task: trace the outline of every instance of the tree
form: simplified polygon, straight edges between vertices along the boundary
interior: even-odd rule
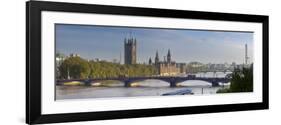
[[[242,70],[238,69],[234,69],[236,70],[232,73],[231,81],[230,81],[231,83],[230,88],[226,89],[221,89],[217,91],[217,93],[221,93],[236,92],[252,92],[253,90],[253,68],[251,67],[249,68],[243,68]]]
[[[73,79],[83,79],[88,78],[88,77],[90,73],[90,67],[87,61],[79,57],[70,57],[64,60],[59,68],[61,75],[62,78],[67,79],[69,77]]]
[[[75,79],[96,78],[104,78],[111,77],[109,78],[124,77],[131,77],[144,76],[148,76],[155,75],[157,72],[156,68],[152,65],[139,64],[127,65],[123,65],[115,63],[104,61],[88,61],[79,57],[75,56],[76,57],[70,57],[65,59],[62,63],[59,68],[59,70],[61,73],[61,78],[66,79],[68,78],[68,75],[71,79]]]
[[[231,92],[252,92],[253,90],[253,72],[252,68],[243,68],[242,71],[235,71],[232,75],[231,83],[230,88]]]

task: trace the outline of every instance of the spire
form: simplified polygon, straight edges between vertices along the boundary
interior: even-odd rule
[[[170,51],[170,50],[169,48],[167,56],[171,56]]]
[[[159,63],[159,59],[158,50],[156,52],[155,60],[155,64],[158,64]]]
[[[152,63],[151,56],[149,59],[149,65],[153,64]]]
[[[248,48],[246,43],[245,46],[245,63],[247,66],[249,58],[248,55]]]
[[[156,51],[156,57],[155,58],[159,59],[158,51]]]
[[[122,56],[122,52],[120,51],[119,64],[121,64]]]
[[[170,48],[168,51],[167,58],[167,62],[170,63],[171,61],[171,57]]]

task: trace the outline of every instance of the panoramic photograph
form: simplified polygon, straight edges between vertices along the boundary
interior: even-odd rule
[[[107,26],[89,25],[65,24],[55,24],[55,82],[55,100],[78,99],[103,98],[126,97],[157,96],[188,96],[217,94],[238,93],[253,92],[253,44],[253,32],[237,31],[222,31],[199,29],[180,29],[160,28],[138,27]]]

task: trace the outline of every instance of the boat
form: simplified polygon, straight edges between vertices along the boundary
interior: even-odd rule
[[[172,92],[162,94],[162,96],[166,96],[175,95],[193,95],[194,93],[190,90],[192,89],[183,89],[181,90],[180,90]]]

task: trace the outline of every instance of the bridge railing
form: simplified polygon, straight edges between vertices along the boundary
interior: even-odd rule
[[[185,77],[181,76],[155,76],[157,77],[153,76],[155,77],[122,77],[106,78],[101,78],[85,79],[62,79],[64,80],[60,79],[56,80],[58,82],[65,82],[78,81],[82,82],[87,81],[108,80],[118,80],[120,81],[132,79],[178,79],[195,80],[205,80],[203,81],[208,80],[227,80],[231,78],[225,77],[198,77],[194,76],[194,77],[189,76]]]

